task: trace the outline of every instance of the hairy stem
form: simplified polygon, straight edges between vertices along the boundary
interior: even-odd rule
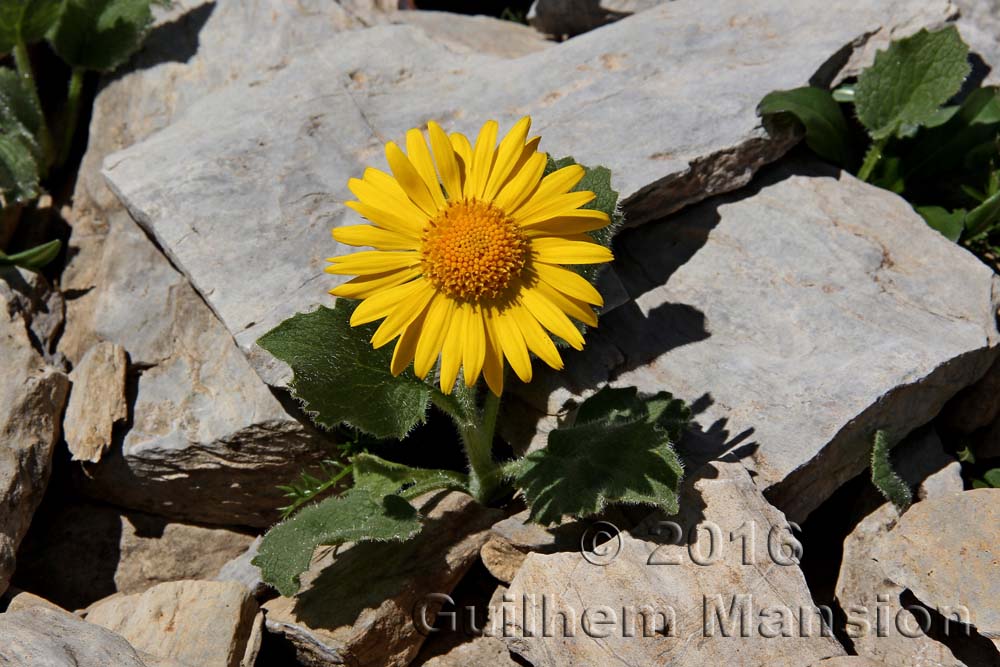
[[[463,407],[461,419],[455,419],[470,467],[469,479],[471,492],[478,502],[486,506],[497,490],[502,476],[499,467],[492,457],[492,445],[500,398],[487,391],[487,397],[482,412],[476,407],[475,394],[475,387],[469,388],[460,381],[455,390],[456,403]]]
[[[873,171],[882,158],[887,139],[883,138],[875,141],[870,147],[858,172],[857,178],[863,181],[868,182]]]
[[[85,71],[81,68],[74,68],[70,79],[67,98],[62,141],[56,163],[59,167],[64,164],[68,158],[71,150],[79,116],[79,105],[82,92]]]

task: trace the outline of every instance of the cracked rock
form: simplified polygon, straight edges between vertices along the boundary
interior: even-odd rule
[[[951,13],[946,0],[907,0],[875,4],[858,0],[835,4],[814,0],[794,6],[775,0],[756,5],[751,15],[739,0],[710,3],[682,0],[662,5],[552,47],[514,59],[456,52],[412,26],[381,26],[342,34],[335,42],[295,59],[260,85],[237,83],[197,102],[169,128],[105,159],[105,174],[113,190],[190,279],[269,382],[281,384],[288,373],[253,343],[285,318],[321,304],[334,280],[323,273],[324,259],[343,250],[329,240],[329,227],[359,222],[340,202],[350,197],[346,183],[368,165],[381,166],[383,143],[401,138],[405,130],[435,118],[449,130],[476,131],[483,120],[495,117],[505,127],[529,112],[547,150],[573,155],[584,164],[609,166],[632,223],[646,221],[713,194],[744,186],[760,166],[781,156],[798,139],[789,131],[767,132],[756,115],[756,105],[770,90],[828,83],[836,73],[844,49],[864,36],[899,26],[918,27],[941,21]],[[233,280],[233,266],[254,266],[254,280]]]
[[[113,343],[103,342],[95,345],[88,351],[69,375],[72,389],[64,418],[64,435],[73,459],[96,463],[111,445],[114,425],[127,419],[128,411],[125,391],[127,360],[124,348]]]

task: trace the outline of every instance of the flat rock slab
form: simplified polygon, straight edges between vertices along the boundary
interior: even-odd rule
[[[293,598],[279,597],[264,604],[267,630],[284,635],[294,646],[300,663],[313,667],[340,664],[363,666],[406,667],[416,655],[426,635],[414,619],[418,610],[430,606],[424,619],[433,624],[436,608],[435,595],[448,595],[476,560],[490,526],[502,516],[499,511],[481,507],[465,494],[453,493],[424,496],[420,508],[425,518],[422,532],[408,542],[362,543],[340,549],[336,554],[332,548],[319,549],[309,571],[302,575],[303,589]]]
[[[581,353],[567,355],[566,372],[540,374],[523,391],[529,403],[554,416],[608,382],[649,392],[668,390],[693,404],[698,431],[684,445],[693,459],[708,459],[730,449],[741,458],[772,503],[798,522],[841,485],[867,467],[874,430],[883,428],[897,439],[936,416],[945,401],[983,375],[995,357],[997,340],[995,274],[972,255],[927,226],[903,199],[838,172],[799,164],[770,169],[753,190],[704,203],[663,221],[623,233],[616,241],[614,267],[634,302],[605,316]],[[550,429],[556,420],[548,417],[539,427]],[[534,447],[544,445],[545,433],[535,437]]]
[[[24,272],[14,269],[0,270],[0,593],[6,590],[15,567],[15,553],[45,492],[51,472],[53,454],[60,435],[63,411],[69,387],[67,375],[45,363],[41,350],[35,349],[30,333],[31,311],[20,297],[19,289],[29,284]]]
[[[6,667],[105,667],[191,667],[172,660],[165,660],[138,651],[119,635],[106,629],[79,619],[67,613],[36,606],[31,608],[0,614],[0,663]]]
[[[845,653],[830,631],[825,631],[793,553],[794,541],[783,515],[765,501],[745,470],[736,462],[717,462],[702,469],[702,475],[687,482],[681,496],[679,515],[668,518],[656,513],[627,533],[620,533],[588,555],[576,550],[553,554],[529,554],[504,597],[507,609],[501,611],[501,637],[511,650],[536,667],[625,664],[630,665],[773,665],[785,660],[800,666]]]
[[[923,501],[912,506],[879,546],[876,556],[882,564],[889,579],[912,592],[922,603],[936,610],[947,619],[954,610],[963,621],[971,623],[984,635],[995,640],[1000,639],[1000,543],[1000,489],[978,489]]]
[[[347,179],[361,174],[366,165],[383,166],[383,142],[402,139],[404,131],[436,118],[448,129],[474,133],[486,118],[497,118],[505,128],[522,114],[532,114],[546,150],[573,155],[582,163],[608,165],[634,224],[712,195],[745,185],[759,166],[782,155],[795,140],[788,131],[769,136],[755,113],[757,104],[768,91],[830,81],[856,41],[903,26],[912,29],[942,21],[951,12],[947,0],[902,0],[886,3],[767,0],[751,8],[738,0],[710,3],[682,0],[665,4],[548,49],[511,60],[454,51],[411,26],[379,27],[341,34],[336,41],[294,61],[263,84],[239,83],[193,104],[184,117],[160,133],[105,160],[105,174],[113,190],[194,284],[248,353],[258,337],[291,315],[315,308],[335,282],[323,273],[324,258],[346,250],[330,240],[329,228],[359,220],[340,203],[349,197]],[[255,366],[273,383],[287,379],[287,369],[274,369],[273,359],[258,349]]]
[[[114,426],[128,418],[126,391],[127,356],[125,349],[119,345],[105,341],[92,346],[69,375],[73,390],[70,395],[64,419],[64,435],[73,459],[97,463],[111,445]]]
[[[87,610],[87,621],[117,633],[126,638],[135,648],[158,657],[200,667],[239,667],[253,664],[257,649],[250,641],[255,625],[262,622],[257,605],[246,588],[235,582],[179,581],[160,584],[140,594],[112,596],[93,605]],[[248,648],[253,655],[247,656]]]

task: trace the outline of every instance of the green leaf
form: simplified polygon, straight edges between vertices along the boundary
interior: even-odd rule
[[[615,389],[606,387],[587,400],[578,408],[575,424],[549,432],[547,446],[506,467],[517,486],[521,489],[530,508],[530,520],[547,525],[559,521],[563,515],[586,517],[598,513],[609,503],[641,504],[658,507],[670,514],[676,513],[678,506],[677,492],[683,470],[672,444],[690,420],[690,411],[683,403],[664,391],[650,397],[640,396],[635,388]]]
[[[353,466],[355,487],[368,490],[374,495],[398,494],[405,498],[414,498],[429,491],[446,489],[469,493],[467,475],[448,470],[413,468],[399,463],[388,461],[367,452],[353,456],[351,462]]]
[[[957,242],[965,227],[966,210],[960,209],[953,212],[938,206],[916,207],[917,212],[924,218],[928,225],[939,232],[951,241]]]
[[[291,596],[298,592],[300,574],[308,569],[314,551],[317,546],[367,541],[404,541],[416,535],[421,529],[419,513],[404,499],[395,495],[380,497],[365,489],[350,489],[342,495],[306,507],[292,517],[276,525],[264,536],[253,564],[260,567],[262,579],[276,588],[282,595]]]
[[[833,100],[839,103],[853,103],[855,99],[855,86],[852,84],[844,84],[832,91]]]
[[[27,143],[17,136],[4,134],[0,134],[0,208],[25,202],[37,197],[39,193],[39,167]]]
[[[38,196],[39,192],[41,149],[36,136],[42,121],[41,110],[37,107],[35,99],[20,76],[10,68],[0,68],[0,208],[25,202]]]
[[[311,313],[295,315],[257,340],[260,346],[290,366],[294,374],[290,388],[316,422],[330,430],[343,422],[379,438],[403,438],[414,426],[424,422],[431,390],[408,369],[397,377],[390,373],[391,345],[375,350],[369,342],[377,324],[350,327],[350,318],[357,304],[347,299],[338,299],[333,309],[322,307]]]
[[[889,456],[890,447],[887,435],[884,430],[878,430],[875,435],[874,444],[871,456],[871,478],[874,485],[886,499],[893,503],[902,512],[912,504],[912,494],[908,486],[896,473],[892,467]]]
[[[793,115],[805,128],[806,142],[810,149],[823,158],[843,167],[850,167],[854,162],[849,131],[844,115],[831,93],[824,89],[813,87],[802,87],[796,89],[772,92],[765,96],[758,107],[758,114],[763,116],[783,113]]]
[[[35,270],[40,269],[57,257],[61,248],[61,241],[57,240],[48,242],[13,255],[6,255],[0,251],[0,267],[11,266],[18,266],[26,269]]]
[[[892,43],[887,50],[878,52],[872,65],[861,73],[855,88],[855,106],[859,119],[874,139],[882,139],[894,135],[901,137],[912,133],[915,128],[928,122],[943,104],[958,92],[965,78],[969,74],[968,49],[954,25],[931,33],[924,29],[912,36]]]
[[[57,54],[71,66],[89,70],[110,71],[122,64],[140,47],[152,24],[153,18],[150,8],[151,0],[64,0],[64,8],[59,20],[50,36],[50,41]]]
[[[61,7],[62,0],[0,0],[0,54],[9,53],[18,42],[30,44],[40,40],[57,21]]]
[[[1000,191],[989,197],[966,215],[965,222],[965,227],[967,231],[967,237],[971,239],[975,238],[991,230],[1000,220]]]
[[[983,480],[984,486],[991,488],[1000,488],[1000,468],[995,468],[989,470],[983,474]]]

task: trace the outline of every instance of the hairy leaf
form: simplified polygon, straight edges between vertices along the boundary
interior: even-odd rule
[[[0,207],[25,202],[38,196],[40,172],[41,149],[36,137],[41,121],[41,111],[20,76],[10,68],[0,68]]]
[[[152,0],[64,0],[63,12],[50,36],[52,47],[62,59],[72,66],[90,70],[109,71],[124,63],[141,45],[152,24],[153,18],[150,8]]]
[[[11,266],[18,266],[26,269],[37,270],[42,268],[58,256],[61,246],[61,241],[56,239],[13,255],[7,255],[0,251],[0,267]]]
[[[878,430],[875,435],[871,458],[871,478],[874,485],[885,498],[891,502],[902,512],[912,504],[912,493],[908,486],[893,469],[889,457],[890,446],[887,435],[884,430]]]
[[[9,53],[18,42],[30,44],[42,39],[47,31],[54,25],[58,18],[62,0],[0,0],[0,54]]]
[[[854,159],[851,149],[851,140],[847,124],[839,105],[828,90],[815,87],[802,87],[796,89],[772,92],[765,96],[758,107],[758,112],[761,116],[784,113],[794,116],[804,126],[806,143],[817,155],[842,167],[849,167],[853,165]]]
[[[931,32],[924,29],[912,36],[892,43],[887,50],[878,52],[872,65],[860,74],[855,90],[855,103],[858,117],[874,139],[883,139],[894,135],[900,137],[912,135],[916,128],[931,120],[938,108],[958,92],[965,77],[969,74],[968,49],[954,26]]]
[[[369,342],[376,328],[375,323],[351,328],[350,318],[357,304],[347,299],[339,299],[333,309],[322,307],[311,313],[295,315],[257,340],[259,345],[292,368],[294,375],[290,387],[305,409],[320,425],[329,428],[345,423],[380,438],[402,438],[415,426],[424,421],[429,401],[429,387],[408,370],[396,377],[390,373],[391,345],[375,350]]]
[[[306,507],[290,518],[274,526],[264,537],[253,563],[261,569],[261,578],[287,597],[293,595],[300,589],[299,576],[308,568],[316,546],[366,541],[403,541],[416,535],[421,530],[420,515],[405,499],[395,495],[378,496],[366,489],[351,489],[343,494]]]
[[[27,143],[15,135],[0,134],[0,208],[30,200],[38,196],[39,192],[39,167]]]
[[[928,225],[939,232],[951,241],[956,242],[960,237],[965,227],[966,211],[962,209],[951,211],[938,206],[916,207],[917,212],[924,218]]]
[[[528,502],[531,520],[543,524],[557,523],[563,515],[586,517],[598,513],[609,503],[641,504],[658,507],[671,514],[678,510],[678,488],[683,470],[671,442],[680,435],[690,418],[690,411],[683,403],[664,391],[650,397],[640,396],[635,388],[621,389],[603,388],[579,407],[574,425],[549,432],[547,447],[529,455],[507,468]]]
[[[361,453],[352,458],[355,488],[365,489],[376,495],[398,494],[405,498],[414,498],[429,491],[446,489],[462,491],[468,493],[468,477],[462,473],[446,470],[413,468],[399,463],[389,461],[368,453]]]

